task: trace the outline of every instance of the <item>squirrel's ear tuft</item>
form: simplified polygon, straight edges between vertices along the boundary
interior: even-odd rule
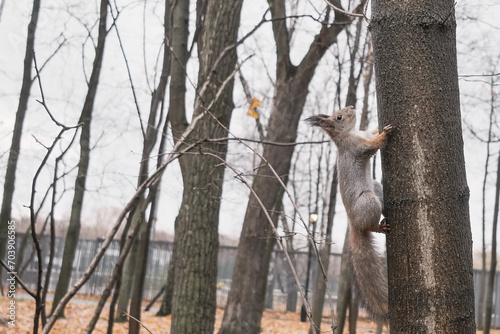
[[[329,116],[321,114],[317,115],[314,115],[304,120],[308,123],[310,124],[308,125],[322,127],[324,126],[324,121],[326,121],[329,117]]]

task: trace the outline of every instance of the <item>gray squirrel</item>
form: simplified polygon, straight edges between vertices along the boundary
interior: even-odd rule
[[[337,161],[338,176],[340,192],[347,214],[349,222],[349,236],[347,240],[353,271],[353,286],[363,305],[375,320],[387,321],[388,309],[388,289],[384,266],[381,258],[375,249],[371,232],[388,233],[390,228],[385,219],[379,222],[383,209],[383,199],[382,184],[372,179],[370,171],[370,159],[382,145],[387,136],[394,128],[390,125],[385,126],[382,133],[355,130],[356,112],[353,106],[348,106],[330,115],[315,115],[305,119],[310,125],[320,127],[329,135],[338,148]]]

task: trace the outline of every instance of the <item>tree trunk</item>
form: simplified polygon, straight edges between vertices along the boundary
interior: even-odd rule
[[[73,262],[79,238],[81,223],[81,213],[85,190],[85,186],[90,156],[90,133],[92,114],[104,52],[104,48],[107,31],[106,25],[108,0],[101,0],[100,7],[100,14],[98,38],[98,42],[95,51],[95,57],[89,82],[87,94],[79,121],[82,125],[80,139],[80,157],[77,176],[75,182],[75,189],[68,229],[66,236],[63,258],[58,282],[54,296],[54,301],[52,307],[52,312],[54,311],[62,297],[67,293],[71,278]]]
[[[189,32],[189,1],[175,1],[172,10],[172,32],[171,45],[173,56],[171,60],[171,75],[169,101],[169,110],[168,117],[172,127],[172,132],[175,142],[179,141],[179,136],[184,132],[188,124],[186,117],[185,103],[186,83],[186,66],[189,56],[187,47]],[[172,254],[169,265],[165,287],[165,293],[163,297],[160,309],[156,316],[166,316],[172,314],[172,303],[174,284],[176,260],[175,262],[176,248],[176,241],[174,236],[174,241]],[[182,165],[184,160],[180,159],[182,173],[187,168]],[[177,231],[178,221],[177,217],[174,227],[174,231]],[[202,10],[197,7],[197,11]]]
[[[272,249],[269,245],[273,237],[264,214],[255,196],[250,195],[245,216],[235,263],[231,287],[221,328],[219,333],[259,333],[264,304],[266,283],[269,266],[270,253]],[[325,24],[310,46],[308,52],[298,66],[292,65],[290,60],[288,31],[284,20],[273,20],[273,30],[277,48],[277,69],[273,103],[266,140],[272,142],[281,142],[292,143],[296,140],[298,124],[307,95],[307,88],[312,79],[316,66],[330,45],[334,43],[338,35],[350,21],[344,15],[336,14],[336,18],[346,24]],[[294,146],[264,145],[263,159],[252,185],[253,190],[268,210],[272,210],[276,202],[281,186],[267,165],[271,165],[282,179],[289,173]],[[273,18],[282,18],[286,16],[284,0],[269,0],[270,8]]]
[[[352,265],[350,262],[348,254],[348,232],[346,232],[342,254],[341,266],[340,268],[339,283],[337,305],[337,320],[336,324],[339,333],[344,333],[345,322],[348,308],[350,304],[352,292],[351,285],[351,274],[350,269]]]
[[[139,238],[135,235],[132,245],[124,263],[120,280],[120,284],[119,295],[117,300],[117,304],[115,322],[119,323],[126,322],[129,318],[124,314],[129,312],[129,303],[137,270],[137,255],[139,244]],[[122,231],[126,236],[129,230],[134,230],[138,224],[144,223],[143,217],[138,210],[144,198],[142,198],[131,213],[130,225],[129,228]]]
[[[174,283],[175,267],[174,253],[172,251],[172,255],[170,259],[167,275],[167,279],[165,285],[164,293],[160,308],[156,315],[157,316],[169,316],[172,312],[172,303]],[[175,240],[174,242],[173,249],[175,249]]]
[[[198,154],[181,156],[181,167],[183,171],[184,192],[175,233],[175,266],[171,333],[210,333],[214,331],[216,302],[216,287],[218,244],[218,222],[224,172],[220,159],[225,159],[227,148],[227,142],[213,143],[204,142],[198,148]],[[228,47],[235,44],[239,25],[242,0],[234,1],[208,2],[199,52],[200,68],[197,82],[207,88],[200,91],[193,117],[204,114],[188,138],[189,143],[211,138],[227,138],[227,131],[233,108],[232,94],[234,83],[232,78],[223,88],[222,84],[233,74],[237,60],[235,47],[225,54],[221,54]],[[214,72],[213,68],[220,56],[220,64]],[[223,89],[217,101],[215,101],[218,90]],[[208,113],[204,111],[214,102]]]
[[[11,213],[12,203],[15,186],[15,181],[17,164],[20,151],[20,145],[24,120],[26,114],[32,81],[32,66],[34,55],[35,34],[40,8],[40,0],[34,0],[30,22],[28,26],[28,30],[23,71],[23,79],[16,116],[12,140],[8,158],[7,167],[5,177],[3,197],[0,215],[0,259],[4,259],[7,245],[7,231],[11,217]],[[0,270],[0,287],[4,282],[2,278],[3,266]],[[2,9],[4,3],[2,0]]]
[[[379,122],[380,127],[391,123],[396,127],[382,151],[382,166],[384,186],[384,208],[391,230],[387,243],[389,286],[389,316],[392,333],[475,333],[472,263],[472,241],[469,217],[469,190],[467,185],[463,147],[456,54],[456,27],[452,1],[431,2],[419,0],[411,2],[397,2],[385,0],[375,0],[372,5],[373,14],[371,24],[374,52]]]
[[[496,191],[493,218],[492,237],[491,256],[490,269],[488,277],[488,283],[486,295],[486,309],[484,323],[484,334],[489,334],[490,332],[492,318],[493,306],[493,297],[494,293],[495,281],[497,262],[497,233],[498,219],[500,196],[500,154],[498,160],[497,170]]]
[[[492,140],[492,128],[494,123],[493,119],[495,112],[494,104],[495,102],[494,82],[492,78],[490,83],[491,99],[489,121],[488,136],[486,144],[486,156],[483,182],[482,185],[482,241],[481,264],[481,272],[479,296],[478,310],[476,310],[477,328],[483,331],[484,323],[485,299],[486,279],[487,274],[486,261],[486,227],[485,229],[486,221],[486,187],[488,176],[488,172],[490,156],[490,148]]]
[[[328,274],[330,260],[331,242],[331,236],[333,225],[333,221],[335,213],[338,180],[337,175],[337,168],[335,164],[334,169],[334,174],[331,183],[326,233],[326,239],[321,254],[321,261],[326,274]],[[325,293],[327,288],[325,279],[321,270],[318,270],[316,285],[316,288],[314,292],[312,309],[313,321],[317,325],[316,333],[321,333],[320,329],[325,298]]]

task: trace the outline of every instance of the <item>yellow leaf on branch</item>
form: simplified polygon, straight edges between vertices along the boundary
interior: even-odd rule
[[[259,116],[259,115],[255,109],[261,105],[261,101],[254,97],[252,97],[250,106],[247,112],[247,115],[254,117],[256,120]]]

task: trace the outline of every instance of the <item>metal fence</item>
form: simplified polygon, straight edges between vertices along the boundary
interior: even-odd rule
[[[300,306],[296,285],[288,264],[285,260],[282,250],[274,250],[271,259],[266,296],[266,307],[278,311],[287,311],[287,302],[292,309],[298,310]],[[145,299],[150,299],[156,296],[166,282],[168,269],[172,253],[172,243],[163,241],[151,241],[149,250],[146,279],[143,295]],[[102,293],[105,285],[111,276],[115,264],[119,255],[119,240],[113,240],[95,271],[89,280],[82,288],[79,293],[91,295],[98,295]],[[230,288],[236,255],[237,247],[221,246],[218,253],[217,296],[217,304],[220,308],[225,306]],[[79,241],[73,266],[71,286],[77,281],[88,267],[102,243],[103,239]],[[24,260],[26,268],[22,275],[22,279],[32,289],[36,289],[37,263],[33,251],[32,243],[28,242],[24,248]],[[341,254],[331,254],[328,274],[329,288],[335,299],[337,294],[341,259]],[[304,251],[291,251],[290,256],[303,287],[305,286],[307,269],[308,253]],[[64,238],[57,237],[55,244],[55,255],[49,291],[54,291],[59,275],[64,245]],[[500,304],[500,281],[497,273],[494,290],[492,328],[500,328],[500,310],[495,307]],[[312,255],[310,270],[309,293],[308,299],[312,300],[318,266],[317,262]],[[481,275],[481,271],[474,269],[474,280],[476,319],[481,312],[477,312],[479,300],[478,295]],[[40,239],[44,256],[43,261],[44,268],[48,262],[49,237],[45,236]],[[330,305],[336,306],[336,299],[330,302],[327,298],[325,302],[324,315],[328,316],[330,312]],[[17,240],[20,241],[23,235],[17,233]]]
[[[300,306],[296,285],[288,264],[285,260],[283,251],[275,250],[271,257],[266,298],[266,307],[279,311],[286,311],[288,302],[290,308],[297,310]],[[146,277],[143,295],[145,299],[152,299],[161,290],[167,279],[168,268],[172,254],[172,243],[164,241],[151,241],[149,250]],[[90,279],[81,289],[78,293],[90,295],[98,295],[103,292],[106,282],[110,279],[115,264],[119,256],[120,244],[119,240],[113,240]],[[220,308],[225,306],[231,285],[237,247],[225,246],[220,246],[218,255],[217,294],[217,304]],[[104,239],[90,240],[81,239],[78,244],[73,265],[73,271],[70,285],[75,284],[89,266]],[[24,261],[26,268],[22,274],[23,281],[32,289],[36,289],[37,261],[33,251],[33,244],[29,241],[24,248]],[[64,247],[64,238],[56,237],[52,274],[48,291],[54,291],[58,280]],[[328,276],[330,290],[335,297],[337,295],[341,256],[340,254],[331,254]],[[302,251],[293,251],[289,253],[301,282],[305,287],[308,257],[308,252]],[[315,287],[315,280],[318,264],[315,258],[311,255],[310,277],[308,289],[310,300]],[[49,260],[49,236],[42,236],[40,240],[43,256],[43,266],[46,267]],[[330,314],[329,301],[325,300],[324,315]],[[20,242],[24,235],[18,234],[16,239]],[[333,305],[336,305],[336,300],[332,300]]]

